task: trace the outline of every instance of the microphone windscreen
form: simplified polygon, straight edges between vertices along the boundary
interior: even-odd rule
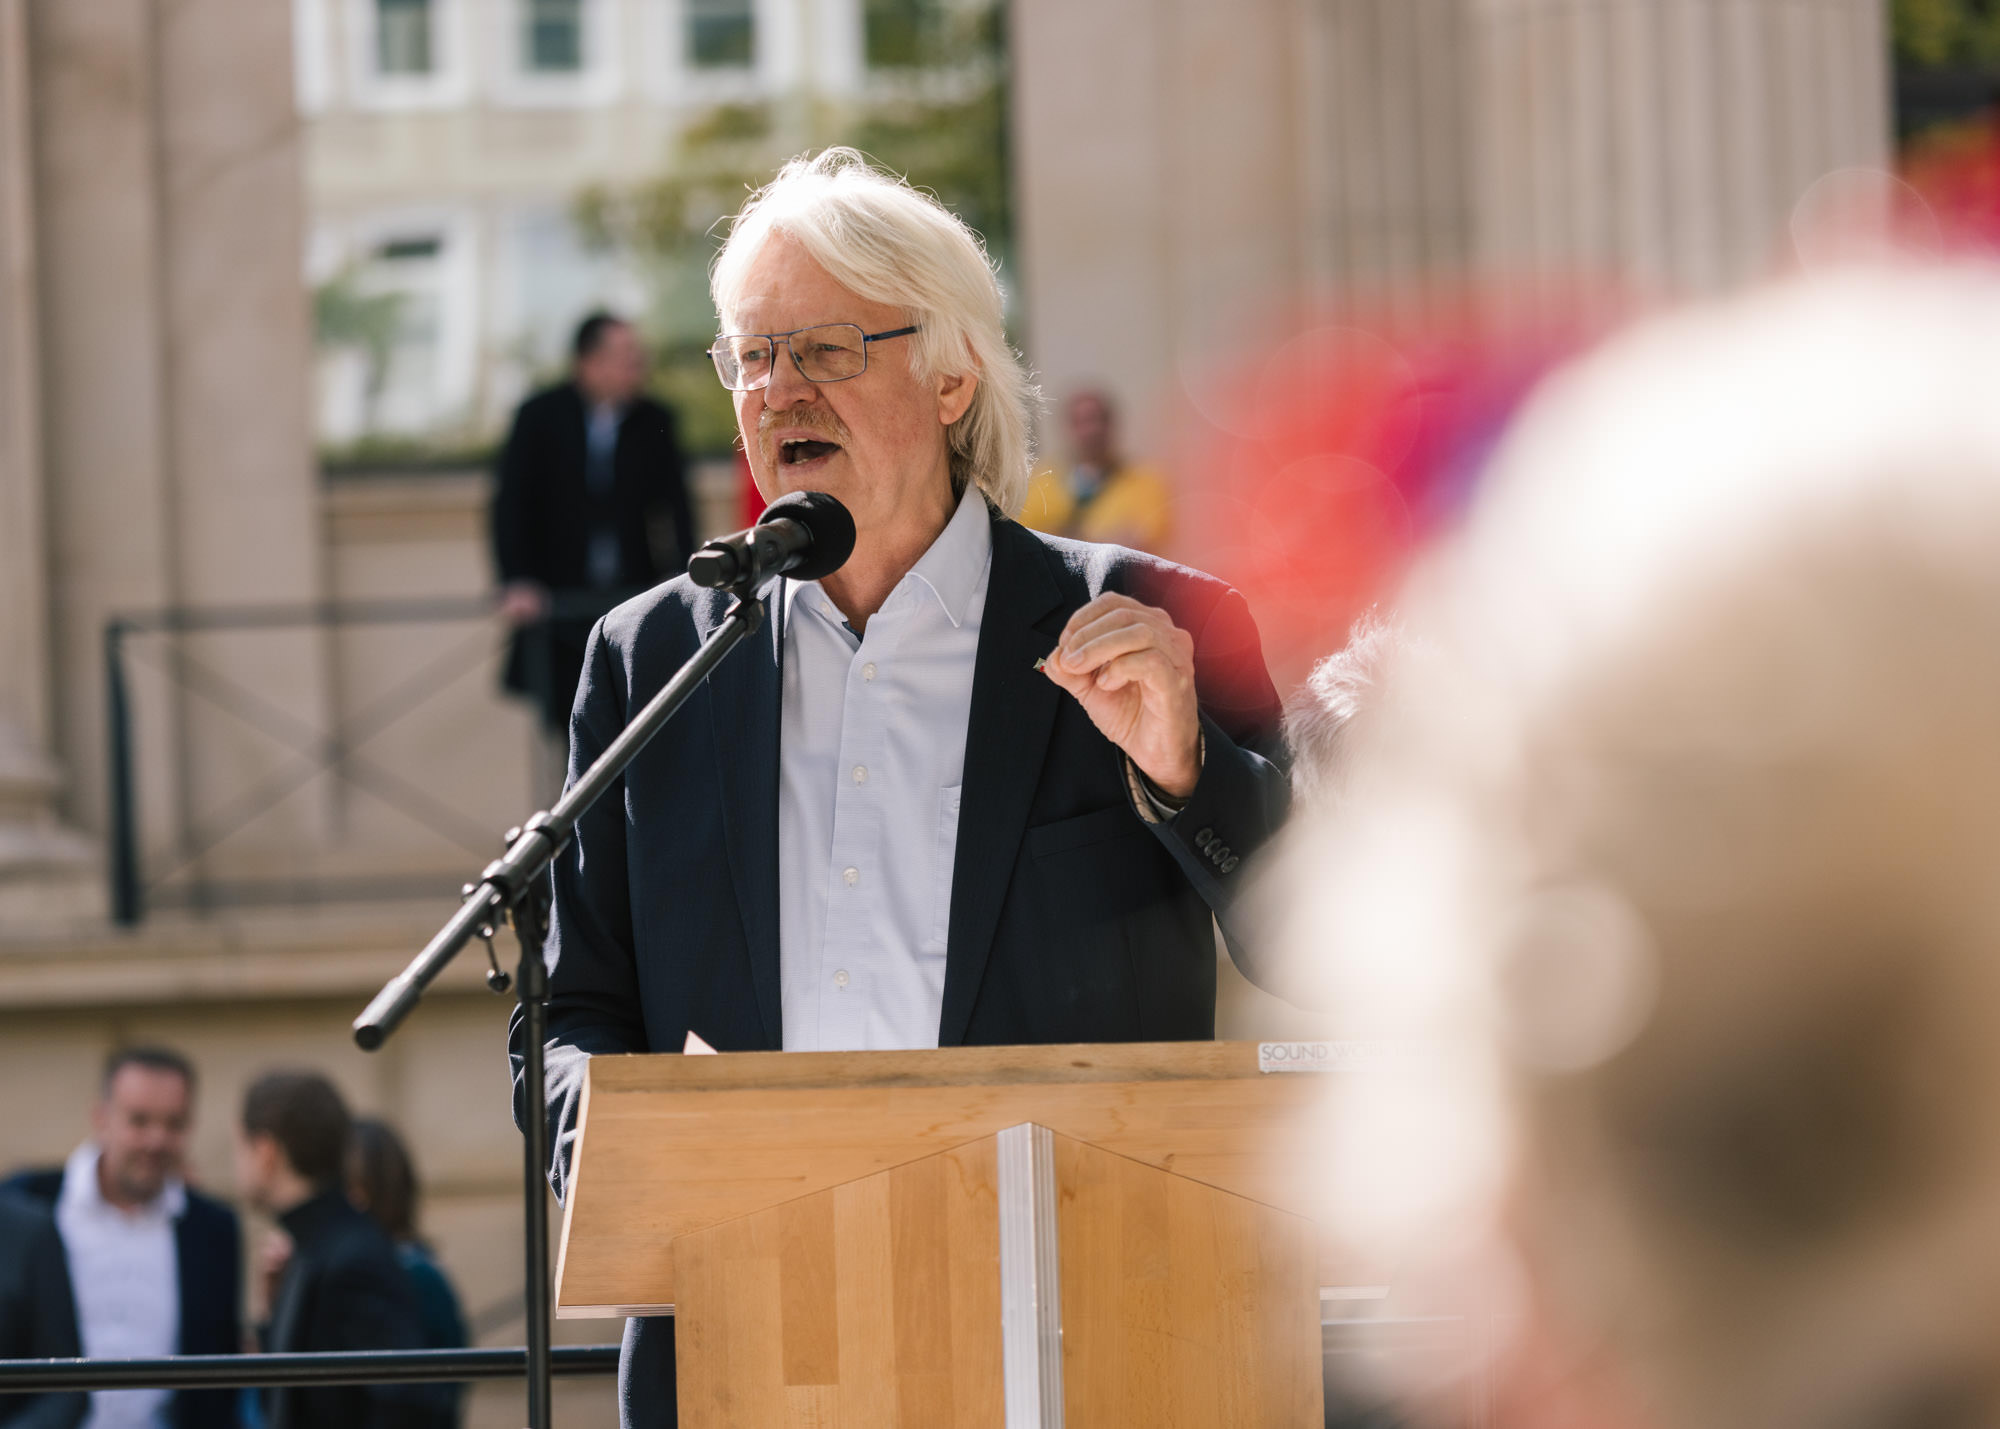
[[[842,503],[829,494],[820,492],[792,492],[780,497],[766,508],[759,518],[759,524],[781,519],[790,519],[805,527],[811,536],[811,546],[799,563],[786,572],[789,578],[802,581],[819,579],[839,569],[852,553],[856,538],[856,529],[851,515]]]

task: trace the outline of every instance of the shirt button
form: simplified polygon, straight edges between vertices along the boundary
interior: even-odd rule
[[[871,662],[863,666],[862,673],[864,680],[872,682],[876,677],[877,671],[877,667],[875,663]]]
[[[869,773],[864,765],[855,765],[852,771],[853,782],[858,785],[865,784]]]
[[[833,981],[837,987],[844,988],[848,985],[850,978],[848,972],[844,969],[835,971],[833,977]]]
[[[859,872],[858,868],[850,866],[842,870],[842,878],[849,887],[858,884]]]

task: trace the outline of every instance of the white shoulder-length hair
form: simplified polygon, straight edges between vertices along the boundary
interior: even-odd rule
[[[910,341],[911,369],[925,379],[956,373],[974,375],[977,385],[971,406],[947,431],[951,475],[956,492],[973,483],[1006,515],[1016,514],[1024,498],[1030,474],[1032,410],[1040,395],[1005,334],[1001,288],[981,239],[937,200],[873,165],[853,148],[836,147],[785,163],[773,180],[751,196],[734,220],[711,270],[711,293],[723,330],[730,330],[744,275],[761,244],[776,233],[795,241],[832,277],[862,298],[897,306],[919,330]]]

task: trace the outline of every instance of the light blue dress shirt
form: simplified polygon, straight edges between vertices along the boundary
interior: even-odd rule
[[[624,410],[612,404],[598,404],[589,409],[586,428],[585,481],[593,496],[608,503],[616,487],[615,457]],[[622,558],[618,533],[614,524],[605,522],[594,525],[587,537],[587,575],[592,587],[603,588],[618,585],[622,569]]]
[[[944,530],[857,636],[816,582],[791,583],[786,590],[779,796],[780,950],[783,1044],[786,1050],[894,1049],[938,1045],[951,888],[973,676],[991,562],[991,531],[984,497],[970,487]]]

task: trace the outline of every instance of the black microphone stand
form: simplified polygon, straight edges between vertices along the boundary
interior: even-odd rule
[[[512,924],[521,952],[514,982],[523,1029],[526,1122],[524,1156],[526,1239],[527,1391],[529,1429],[551,1429],[552,1334],[547,1177],[550,1157],[545,1088],[547,970],[544,955],[552,901],[549,866],[573,835],[576,823],[734,646],[761,627],[764,607],[753,598],[754,572],[729,590],[734,599],[717,629],[548,812],[538,812],[506,835],[507,851],[484,870],[477,885],[467,885],[461,908],[402,972],[388,982],[353,1024],[355,1040],[365,1050],[377,1050],[415,1006],[428,985],[475,935],[486,941],[490,968],[486,982],[496,992],[506,992],[509,980],[493,958],[491,940],[499,922]]]

